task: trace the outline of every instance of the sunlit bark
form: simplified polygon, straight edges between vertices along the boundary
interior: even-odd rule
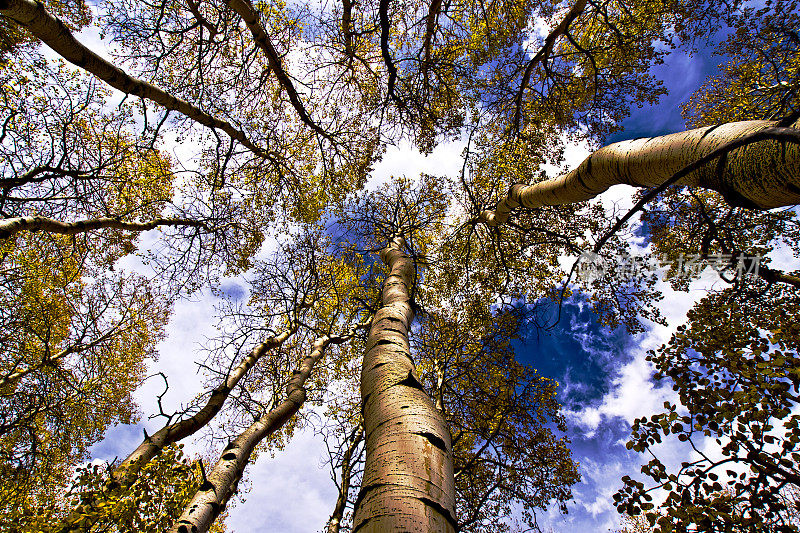
[[[367,326],[360,323],[343,335],[331,337],[326,335],[318,338],[314,341],[311,353],[303,359],[299,369],[295,371],[286,389],[286,398],[258,419],[227,446],[220,458],[171,530],[174,533],[206,533],[233,494],[255,448],[262,440],[279,429],[295,415],[306,400],[305,384],[315,366],[323,356],[326,349],[330,344],[339,344],[350,340],[359,328]]]
[[[105,490],[107,495],[133,483],[139,471],[167,446],[175,443],[195,433],[208,424],[219,412],[232,390],[236,388],[239,382],[264,354],[282,345],[299,328],[296,320],[290,328],[268,339],[253,349],[247,357],[239,363],[211,393],[205,405],[194,415],[178,422],[167,424],[151,436],[146,435],[141,444],[114,470],[111,480]],[[65,533],[72,531],[84,531],[100,518],[100,513],[96,512],[97,497],[89,496],[70,515],[65,521],[60,532]]]
[[[353,529],[354,533],[398,531],[417,532],[455,532],[455,497],[451,437],[442,415],[436,408],[417,377],[409,349],[408,334],[414,315],[409,300],[409,289],[413,272],[413,262],[403,251],[405,240],[396,236],[381,253],[381,258],[391,269],[383,287],[382,306],[376,314],[370,332],[363,361],[361,384],[362,404],[366,441],[366,460],[361,489],[355,505]]]
[[[127,231],[146,231],[159,227],[190,226],[209,230],[208,225],[203,221],[187,219],[163,218],[157,218],[143,222],[130,222],[108,217],[70,222],[65,222],[41,216],[27,216],[4,219],[0,219],[0,239],[8,238],[21,231],[39,231],[68,235],[73,235],[99,229],[117,229]]]
[[[640,187],[654,187],[663,184],[679,172],[716,151],[721,151],[720,156],[690,172],[675,183],[711,189],[721,193],[728,203],[735,206],[765,209],[797,204],[800,200],[800,134],[795,123],[793,128],[779,128],[775,121],[745,121],[706,127],[658,137],[636,139],[612,144],[596,151],[573,170],[561,176],[532,185],[514,185],[506,198],[499,202],[494,211],[488,210],[481,213],[480,219],[492,227],[506,222],[512,210],[518,207],[533,208],[574,203],[592,199],[614,185],[625,184]],[[749,138],[765,138],[728,151],[725,146]]]

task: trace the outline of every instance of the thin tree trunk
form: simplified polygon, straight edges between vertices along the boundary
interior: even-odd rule
[[[770,283],[777,282],[788,284],[800,289],[800,277],[786,273],[778,269],[774,269],[761,265],[758,274],[761,278]]]
[[[295,415],[306,399],[305,383],[315,365],[322,357],[329,344],[340,344],[352,338],[358,329],[368,324],[360,324],[343,335],[335,337],[323,336],[314,341],[312,351],[302,362],[299,369],[295,371],[286,388],[286,397],[282,402],[258,419],[226,447],[221,457],[207,476],[207,478],[170,531],[174,533],[206,533],[234,492],[255,447],[266,437],[281,428],[291,417]]]
[[[211,393],[205,405],[193,416],[175,423],[167,424],[150,437],[146,433],[143,441],[114,471],[104,491],[106,497],[121,490],[134,482],[139,471],[165,447],[175,443],[193,434],[208,424],[217,414],[232,391],[247,373],[265,353],[280,346],[292,335],[296,332],[299,326],[298,322],[294,321],[290,328],[268,339],[253,349],[247,357],[239,363]],[[60,533],[88,530],[102,515],[96,511],[96,498],[92,495],[84,500],[65,520]]]
[[[327,529],[327,533],[339,533],[342,519],[347,505],[348,495],[350,489],[354,462],[353,455],[363,438],[364,433],[362,424],[357,429],[348,447],[345,451],[342,458],[341,473],[341,477],[339,489],[339,494],[332,514],[328,522]]]
[[[408,291],[412,275],[413,263],[403,250],[405,243],[403,237],[395,237],[381,253],[381,258],[391,268],[382,290],[382,306],[377,313],[371,327],[363,361],[361,384],[362,407],[366,441],[366,457],[362,485],[355,506],[353,532],[455,532],[455,499],[451,439],[446,423],[417,378],[408,343],[408,333],[413,317]]]
[[[108,217],[70,222],[64,222],[54,219],[41,216],[26,216],[4,219],[0,219],[0,239],[8,238],[21,231],[43,231],[56,234],[73,235],[99,229],[117,229],[127,231],[147,231],[162,226],[190,226],[210,230],[205,222],[197,220],[168,218],[157,218],[143,222],[127,222],[116,218]]]
[[[588,0],[577,0],[572,6],[566,14],[564,19],[553,29],[545,39],[542,47],[532,58],[527,64],[517,94],[515,101],[514,128],[517,132],[520,130],[520,125],[522,117],[522,108],[525,92],[529,84],[534,68],[540,64],[546,64],[552,52],[558,38],[568,33],[570,27],[577,17],[581,15],[585,9]]]
[[[231,7],[242,19],[250,31],[254,41],[267,58],[269,64],[280,84],[287,93],[291,104],[300,117],[301,121],[317,133],[326,138],[331,139],[330,135],[315,123],[310,117],[301,99],[288,74],[283,67],[279,55],[261,22],[259,13],[252,5],[249,0],[226,0],[227,5]]]
[[[343,4],[342,21],[342,30],[345,48],[345,55],[352,61],[355,57],[353,49],[353,34],[351,29],[352,17],[352,11],[353,3],[349,0],[342,0]]]
[[[762,121],[743,121],[701,128],[664,136],[619,142],[597,150],[575,169],[557,178],[530,185],[513,185],[506,198],[497,203],[496,209],[482,212],[479,219],[491,226],[502,224],[507,220],[512,210],[518,207],[534,208],[551,205],[561,205],[592,199],[614,185],[625,184],[640,187],[660,186],[697,161],[719,152],[719,157],[682,177],[674,184],[697,186],[718,191],[730,205],[753,208],[768,209],[800,203],[800,133],[797,122],[790,128],[780,128],[778,122]],[[736,149],[728,150],[724,147],[738,145]]]
[[[131,94],[148,99],[172,111],[176,111],[205,126],[221,130],[259,156],[275,162],[274,157],[255,145],[242,131],[225,121],[212,116],[186,101],[176,97],[151,84],[133,77],[93,52],[77,40],[63,22],[48,12],[42,4],[35,0],[0,0],[0,13],[20,24],[67,61],[96,76],[112,87],[126,94]]]

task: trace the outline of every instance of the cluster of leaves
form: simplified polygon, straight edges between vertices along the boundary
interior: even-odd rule
[[[717,124],[726,121],[763,119],[774,120],[800,112],[800,87],[798,83],[800,64],[800,36],[796,30],[800,25],[800,6],[794,0],[770,0],[759,6],[747,6],[728,21],[733,31],[718,47],[717,53],[726,59],[720,73],[709,80],[702,87],[683,107],[683,114],[689,124],[696,126]]]
[[[104,494],[111,466],[90,463],[75,469],[69,492],[57,498],[28,501],[5,510],[0,521],[3,530],[16,533],[38,533],[42,531],[52,531],[62,515],[72,509],[83,496],[88,494],[101,495],[100,499],[95,496],[96,506],[91,511],[103,517],[93,525],[90,531],[97,532],[133,533],[143,531],[160,531],[170,527],[193,495],[203,482],[203,467],[201,461],[191,461],[184,454],[182,445],[167,447],[142,469],[135,482],[123,491],[110,494]],[[212,531],[221,532],[225,530],[224,519],[217,522]]]
[[[786,316],[798,316],[800,301],[795,291],[776,283],[767,287],[755,287],[746,292],[729,289],[706,297],[688,314],[688,326],[681,326],[668,344],[648,357],[657,367],[656,379],[670,378],[685,410],[666,402],[667,411],[635,422],[629,448],[641,452],[649,449],[653,454],[664,437],[674,435],[690,447],[691,460],[684,461],[675,473],[655,456],[642,470],[657,484],[646,490],[641,482],[624,477],[625,486],[615,497],[619,510],[635,515],[643,510],[651,525],[658,524],[661,532],[694,525],[704,531],[798,530],[792,518],[794,512],[781,496],[786,489],[800,485],[800,418],[796,415],[800,385],[797,351],[800,346],[800,331],[795,320],[786,321]],[[669,492],[658,516],[649,493],[659,488]],[[720,455],[708,451],[705,439],[714,440],[719,447]]]
[[[91,253],[69,237],[40,234],[28,234],[14,242],[2,242],[3,275],[0,293],[3,308],[0,329],[5,340],[0,355],[0,461],[4,491],[3,508],[10,509],[31,499],[56,498],[75,463],[84,458],[88,447],[100,439],[109,424],[133,422],[138,416],[131,394],[143,379],[145,358],[152,357],[169,314],[158,294],[140,276],[108,274],[87,269]]]
[[[768,255],[778,251],[798,256],[798,223],[795,209],[760,212],[729,206],[718,193],[689,189],[662,192],[641,218],[654,254],[669,261],[668,279],[674,289],[688,291],[701,272],[678,271],[690,257],[713,264],[719,284],[687,314],[687,321],[667,344],[647,357],[657,367],[656,379],[666,381],[678,394],[680,405],[665,402],[665,411],[635,421],[629,449],[653,455],[642,470],[650,484],[627,477],[615,498],[618,510],[636,518],[630,528],[637,531],[754,531],[798,531],[796,496],[799,485],[800,433],[797,416],[798,396],[798,290],[800,282],[796,272],[785,272],[773,267]],[[798,49],[796,27],[798,2],[778,0],[727,12],[723,20],[732,29],[717,51],[729,59],[719,75],[709,80],[684,107],[684,116],[691,126],[713,125],[728,121],[787,118],[786,125],[796,120],[797,105],[796,76]],[[685,446],[686,458],[678,467],[659,455],[659,443],[675,437]]]
[[[64,491],[63,480],[110,423],[135,420],[131,395],[162,332],[171,298],[214,281],[221,274],[251,273],[253,284],[248,307],[235,302],[227,310],[234,326],[206,364],[215,379],[223,379],[251,346],[297,323],[299,335],[256,364],[233,396],[218,438],[227,440],[280,401],[294,368],[316,336],[339,332],[375,305],[379,275],[385,272],[373,254],[398,232],[404,234],[418,268],[411,293],[422,318],[417,349],[424,378],[454,431],[460,518],[465,529],[491,531],[520,504],[533,526],[536,509],[570,498],[568,487],[579,479],[564,439],[555,438],[552,428],[563,430],[553,382],[514,362],[510,343],[518,328],[510,314],[490,312],[489,301],[505,305],[567,295],[552,289],[563,276],[558,257],[581,250],[611,223],[602,208],[581,205],[531,211],[503,228],[477,227],[474,214],[495,204],[512,183],[542,180],[541,164],[561,162],[566,137],[601,141],[628,114],[631,104],[652,103],[663,91],[649,71],[678,39],[704,38],[723,19],[736,30],[722,48],[735,58],[692,104],[698,122],[784,115],[796,111],[797,1],[774,0],[757,9],[726,0],[562,1],[441,2],[219,3],[184,0],[101,2],[98,28],[114,41],[113,58],[152,86],[129,80],[128,91],[143,98],[111,109],[112,95],[87,76],[40,57],[14,22],[0,18],[0,145],[2,240],[0,391],[0,466],[3,470],[3,507],[24,509]],[[689,415],[674,406],[637,426],[632,447],[643,452],[669,432],[690,443],[699,434],[725,439],[724,450],[752,472],[737,472],[728,494],[712,476],[720,461],[704,457],[670,478],[658,461],[645,469],[662,486],[669,478],[668,516],[679,520],[768,525],[782,519],[781,486],[794,482],[797,424],[793,421],[797,330],[786,328],[778,309],[796,311],[792,292],[780,292],[793,276],[766,271],[761,294],[739,283],[696,308],[689,325],[652,359],[675,384]],[[773,213],[755,220],[710,198],[664,197],[664,213],[649,212],[655,247],[673,253],[698,248],[702,254],[770,251],[772,230],[797,239],[791,216]],[[447,136],[458,137],[468,124],[473,128],[460,182],[424,175],[418,187],[401,178],[376,193],[356,195],[386,145],[408,135],[426,153]],[[132,517],[141,504],[151,516],[171,517],[197,487],[197,471],[170,451],[147,465],[130,491],[107,500],[129,529],[159,527]],[[636,330],[642,317],[656,319],[654,277],[636,285],[606,278],[592,288],[602,320]],[[269,262],[254,261],[268,230],[284,231],[289,223],[312,224],[329,215],[340,219],[326,228],[334,242],[317,234],[287,246]],[[110,271],[138,248],[136,226],[149,220],[164,225],[155,252],[140,251],[159,282]],[[104,219],[102,232],[67,228],[74,236],[44,235],[7,229],[31,215],[73,225],[78,218]],[[317,402],[338,371],[352,368],[356,349],[336,349],[331,363],[312,379],[310,397]],[[89,8],[83,3],[50,1],[43,6],[75,30],[89,23]],[[618,501],[626,511],[648,510],[643,487],[632,483]],[[79,490],[93,494],[104,489],[99,471],[88,467],[79,474]],[[299,423],[296,418],[266,443],[281,448]],[[148,109],[154,91],[163,89],[169,95],[167,109]],[[628,245],[617,235],[608,244],[619,253]],[[164,492],[154,488],[159,476],[175,484]],[[356,427],[358,416],[349,412],[345,424]]]
[[[556,503],[565,513],[565,502],[572,498],[570,486],[579,481],[577,466],[572,460],[566,437],[555,435],[567,431],[556,397],[557,383],[515,360],[512,343],[518,336],[522,317],[513,312],[504,312],[494,316],[486,306],[474,300],[460,312],[451,317],[438,312],[427,313],[421,321],[420,330],[413,340],[421,379],[430,391],[437,406],[443,413],[453,436],[453,458],[456,481],[456,510],[460,530],[475,532],[507,531],[512,524],[514,509],[521,509],[525,521],[532,528],[536,523],[536,512]]]

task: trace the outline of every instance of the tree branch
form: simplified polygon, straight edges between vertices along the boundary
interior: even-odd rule
[[[283,67],[278,53],[260,21],[259,13],[254,9],[248,0],[226,0],[228,5],[242,18],[250,31],[257,46],[264,52],[269,64],[280,84],[286,91],[291,104],[300,117],[301,121],[317,133],[327,139],[332,140],[331,135],[315,123],[310,117],[301,100],[299,95],[286,71]]]
[[[93,52],[77,40],[62,21],[49,13],[41,3],[35,0],[0,0],[0,13],[20,24],[67,61],[96,76],[112,87],[126,94],[132,94],[152,101],[169,110],[176,111],[205,126],[221,130],[260,157],[267,159],[277,165],[277,158],[255,145],[244,132],[236,128],[228,122],[214,117],[186,101],[172,95],[147,82],[133,77]]]
[[[390,0],[380,0],[379,5],[379,16],[381,29],[380,44],[383,59],[389,73],[389,78],[387,84],[387,93],[390,98],[396,102],[398,106],[402,107],[403,103],[394,91],[398,73],[390,51],[389,42],[391,23],[389,16],[389,10]]]
[[[543,46],[531,60],[527,63],[516,98],[516,102],[514,120],[514,130],[519,132],[522,112],[522,105],[524,94],[529,84],[532,73],[535,66],[546,61],[551,54],[557,38],[566,34],[573,21],[584,11],[587,0],[578,0],[568,12],[564,19],[555,27],[546,38]]]
[[[128,231],[147,231],[162,226],[188,226],[200,228],[209,231],[213,230],[205,222],[198,220],[167,218],[157,218],[144,222],[128,222],[115,218],[108,217],[70,222],[64,222],[41,216],[28,216],[4,219],[0,220],[0,239],[7,239],[21,231],[44,231],[58,234],[73,235],[99,229],[116,229]]]

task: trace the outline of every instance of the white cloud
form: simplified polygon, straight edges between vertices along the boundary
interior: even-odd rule
[[[333,509],[337,495],[336,488],[331,479],[328,466],[321,463],[321,458],[327,455],[321,438],[308,428],[297,432],[287,447],[273,458],[266,453],[254,464],[249,465],[247,475],[251,489],[244,496],[246,501],[237,503],[233,508],[227,523],[230,531],[245,533],[255,531],[279,531],[287,533],[307,533],[321,530],[326,523]]]
[[[389,146],[381,160],[375,165],[367,186],[367,190],[375,190],[384,184],[389,182],[392,177],[404,176],[410,179],[417,179],[421,173],[439,176],[456,176],[460,173],[463,162],[461,155],[464,148],[464,143],[460,141],[449,141],[438,144],[431,154],[426,155],[412,148],[406,140],[395,146]]]

